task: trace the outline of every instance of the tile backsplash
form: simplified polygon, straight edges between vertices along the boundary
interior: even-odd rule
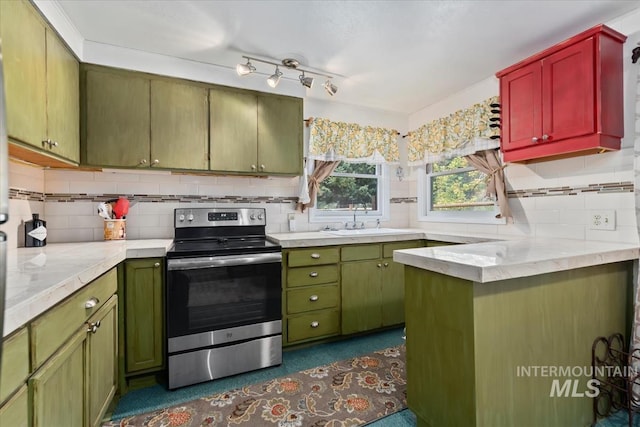
[[[130,207],[127,217],[127,239],[173,238],[173,212],[176,208],[189,206],[208,207],[240,206],[263,207],[267,213],[267,233],[288,232],[288,214],[296,213],[296,231],[310,231],[322,228],[323,223],[310,223],[308,212],[302,213],[295,210],[299,183],[297,177],[251,177],[173,174],[161,171],[84,171],[45,169],[11,161],[10,168],[10,185],[11,189],[10,212],[11,222],[2,228],[10,235],[9,247],[22,246],[19,236],[23,233],[23,221],[30,219],[33,212],[38,212],[47,222],[48,235],[47,242],[53,243],[103,240],[103,219],[97,215],[97,203],[123,196],[129,199]],[[409,223],[406,202],[410,192],[408,183],[398,181],[391,183],[391,216],[393,220],[383,223],[388,227],[407,227]]]

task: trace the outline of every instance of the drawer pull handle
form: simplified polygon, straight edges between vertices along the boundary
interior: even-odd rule
[[[310,325],[311,327],[312,328],[317,328],[319,326],[319,322],[317,321],[313,321],[313,323],[312,321]]]
[[[315,272],[311,272],[309,275],[310,277],[314,277],[314,278],[318,276],[318,273],[314,271]]]
[[[318,301],[319,297],[317,295],[314,295],[310,296],[309,300],[313,302],[316,301]]]
[[[320,254],[318,253],[312,253],[311,256],[312,259],[318,259],[320,258]]]
[[[100,321],[96,321],[98,322],[88,322],[86,323],[88,327],[87,330],[87,332],[91,332],[91,333],[95,334],[100,326]]]
[[[91,298],[85,302],[85,308],[88,309],[95,307],[99,302],[99,299],[95,297],[93,297]]]

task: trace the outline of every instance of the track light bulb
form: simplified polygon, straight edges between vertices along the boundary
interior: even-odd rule
[[[303,71],[299,78],[302,85],[307,88],[311,88],[313,84],[314,80],[314,78],[312,77],[306,77]]]
[[[338,89],[338,88],[336,85],[332,84],[330,80],[327,80],[324,84],[323,86],[329,95],[333,96],[334,95],[335,95]]]
[[[267,80],[268,85],[273,88],[275,88],[278,84],[283,73],[279,71],[278,65],[277,67],[276,65],[276,69],[274,74],[270,76]]]
[[[236,69],[237,74],[240,76],[244,76],[252,73],[256,71],[256,69],[251,63],[248,59],[246,64],[237,64]]]

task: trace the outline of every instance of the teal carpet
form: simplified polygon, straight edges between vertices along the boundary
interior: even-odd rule
[[[268,368],[178,389],[174,391],[168,391],[162,384],[129,392],[119,401],[112,416],[114,420],[132,415],[149,412],[220,392],[241,387],[248,384],[263,382],[303,370],[369,353],[374,351],[401,344],[403,332],[402,328],[390,330],[331,343],[317,345],[299,350],[283,351],[283,362],[280,366]],[[375,427],[412,427],[416,425],[415,416],[408,410],[404,410],[369,424]]]

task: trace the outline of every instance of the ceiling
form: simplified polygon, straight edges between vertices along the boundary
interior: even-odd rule
[[[278,60],[289,57],[299,60],[302,67],[335,75],[334,82],[340,88],[332,101],[410,114],[422,109],[495,74],[495,72],[594,25],[610,21],[640,6],[640,1],[607,0],[527,1],[512,0],[434,1],[303,1],[299,0],[225,1],[187,0],[183,1],[55,0],[85,40],[155,53],[217,65],[232,73],[243,55]],[[308,97],[329,99],[320,85],[324,79],[306,91]],[[272,74],[275,67],[254,63],[262,77]],[[284,75],[297,80],[298,73]]]

